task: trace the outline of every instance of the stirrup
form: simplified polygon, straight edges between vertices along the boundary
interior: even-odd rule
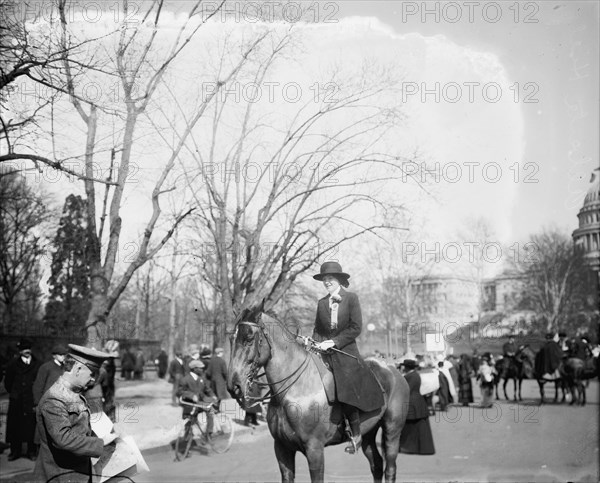
[[[350,436],[350,440],[349,443],[345,449],[345,453],[346,452],[350,454],[355,454],[357,453],[362,441],[362,437],[360,434],[355,437]]]

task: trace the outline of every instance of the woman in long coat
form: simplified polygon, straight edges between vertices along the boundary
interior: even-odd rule
[[[471,358],[466,354],[461,354],[458,366],[459,392],[459,401],[463,406],[467,406],[468,404],[473,402],[473,395],[471,378],[473,377],[473,368]]]
[[[362,330],[362,317],[360,304],[357,294],[343,290],[348,287],[350,275],[342,271],[340,264],[336,262],[324,262],[320,269],[320,273],[313,276],[315,280],[321,281],[329,294],[318,301],[313,337],[318,342],[317,348],[325,352],[324,359],[333,372],[336,390],[336,398],[342,405],[342,410],[350,426],[351,436],[350,445],[346,448],[346,452],[355,453],[361,442],[359,409],[366,412],[379,409],[384,403],[381,387],[360,356],[356,341]]]
[[[408,454],[433,455],[435,452],[434,444],[429,419],[429,412],[427,404],[424,398],[420,393],[421,379],[417,371],[417,363],[413,360],[407,359],[402,364],[404,367],[405,372],[404,376],[409,385],[410,390],[408,411],[406,423],[401,433],[400,440],[400,452]]]

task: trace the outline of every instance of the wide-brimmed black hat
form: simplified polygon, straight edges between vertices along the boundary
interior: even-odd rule
[[[313,275],[314,280],[322,281],[325,276],[328,275],[341,277],[348,280],[351,276],[343,271],[341,266],[338,262],[330,261],[322,264],[320,268],[320,273]]]
[[[32,342],[30,339],[26,338],[21,338],[19,342],[18,343],[18,350],[20,351],[27,350],[31,350],[32,348]]]
[[[399,364],[405,367],[405,368],[410,370],[418,367],[418,365],[416,361],[412,359],[405,359],[404,361]]]
[[[69,353],[70,357],[83,364],[89,366],[99,369],[103,362],[105,360],[109,358],[110,354],[108,353],[78,345],[72,344],[68,344],[69,348]]]

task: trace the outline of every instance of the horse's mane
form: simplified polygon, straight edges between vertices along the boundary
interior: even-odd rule
[[[281,320],[273,309],[264,310],[263,304],[261,303],[243,309],[237,319],[237,322],[244,320],[245,321],[257,323],[261,315],[262,314],[266,315],[272,319],[277,323],[286,326],[286,328],[300,329],[300,325],[298,321],[294,319],[288,326],[288,323]]]

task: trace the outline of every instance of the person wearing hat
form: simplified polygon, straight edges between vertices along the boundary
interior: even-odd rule
[[[492,399],[493,395],[494,381],[495,369],[492,363],[491,353],[486,353],[482,356],[476,379],[479,380],[482,396],[481,408],[490,408],[493,404]]]
[[[64,372],[42,397],[37,408],[37,420],[39,427],[41,442],[40,450],[34,472],[35,481],[70,482],[91,482],[92,469],[91,457],[101,457],[105,445],[113,442],[118,435],[113,433],[100,438],[93,435],[90,423],[90,413],[88,405],[82,393],[96,377],[103,361],[109,354],[93,349],[69,343],[69,351],[64,362]]]
[[[102,410],[111,420],[116,423],[115,385],[115,377],[116,371],[115,358],[119,357],[119,342],[114,340],[110,340],[105,343],[104,350],[109,356],[101,365],[97,381],[97,385],[100,387],[102,395]]]
[[[559,337],[558,344],[561,350],[563,355],[563,359],[568,359],[566,358],[571,357],[571,342],[566,332],[559,332],[558,337]]]
[[[211,387],[217,398],[219,405],[222,400],[229,398],[229,394],[227,388],[227,378],[228,374],[227,365],[223,358],[224,350],[220,347],[216,347],[206,370],[206,374],[211,383]]]
[[[37,406],[42,396],[56,381],[64,372],[63,364],[67,353],[67,348],[62,344],[57,344],[52,349],[52,359],[42,364],[39,369],[38,373],[33,385],[34,406]]]
[[[177,397],[177,392],[179,385],[180,379],[184,377],[186,365],[185,365],[181,349],[177,348],[175,351],[175,356],[171,362],[170,362],[168,371],[169,377],[168,382],[172,383],[172,405],[178,406]]]
[[[28,339],[22,338],[18,344],[19,355],[11,360],[6,369],[4,384],[9,396],[9,405],[7,415],[6,442],[10,444],[10,453],[8,457],[9,462],[22,457],[22,444],[27,442],[27,457],[33,460],[36,456],[36,448],[34,438],[36,424],[34,402],[33,387],[40,365],[36,358],[32,354],[32,342]]]
[[[181,379],[180,378],[177,395],[184,400],[196,403],[205,403],[209,405],[218,401],[204,375],[205,364],[199,360],[192,360],[189,364],[189,368],[190,372]],[[212,433],[214,423],[213,414],[207,411],[207,431],[209,435]],[[183,405],[182,419],[188,417],[192,409],[190,406]]]
[[[435,451],[432,433],[429,421],[429,409],[426,401],[424,397],[420,392],[421,384],[421,378],[417,370],[418,366],[417,361],[410,359],[405,359],[400,365],[404,371],[404,376],[410,388],[407,418],[400,437],[400,452],[407,454],[434,455]]]
[[[563,354],[558,342],[558,334],[550,333],[546,333],[546,343],[540,350],[536,356],[534,364],[535,372],[538,378],[542,379],[551,380],[560,379],[559,367],[561,366]]]
[[[358,296],[354,293],[347,291],[350,275],[344,272],[340,264],[332,260],[321,264],[320,272],[312,277],[322,282],[328,294],[318,301],[314,328],[312,337],[317,342],[316,348],[324,352],[323,357],[331,369],[334,377],[336,389],[336,397],[341,406],[350,430],[350,443],[345,450],[355,454],[362,440],[360,429],[360,410],[367,412],[379,409],[384,403],[381,387],[360,356],[356,340],[362,332],[362,315]]]
[[[168,366],[169,357],[164,348],[161,348],[160,352],[155,360],[155,364],[157,365],[157,374],[159,379],[164,379],[167,372]]]
[[[512,359],[515,357],[517,351],[517,347],[515,343],[515,340],[514,335],[510,334],[508,337],[508,341],[507,342],[503,344],[503,356]]]

